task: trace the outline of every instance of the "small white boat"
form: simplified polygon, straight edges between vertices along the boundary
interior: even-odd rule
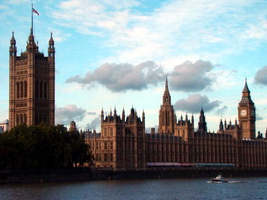
[[[213,178],[212,178],[210,182],[213,183],[228,183],[228,180],[224,179],[220,173],[217,177]]]

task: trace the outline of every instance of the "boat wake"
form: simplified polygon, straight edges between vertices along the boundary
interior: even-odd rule
[[[240,181],[228,180],[221,176],[223,175],[219,174],[217,177],[213,178],[209,181],[206,182],[209,183],[218,183],[216,184],[220,183],[218,184],[223,183],[242,183],[242,181]]]
[[[217,184],[228,183],[233,184],[240,183],[244,183],[244,181],[231,181],[221,182],[207,181],[207,183],[213,183]]]

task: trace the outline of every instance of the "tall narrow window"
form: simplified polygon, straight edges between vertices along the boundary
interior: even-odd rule
[[[23,114],[20,114],[20,120],[19,124],[23,123]]]
[[[28,115],[24,114],[24,123],[27,124],[27,116]]]
[[[45,82],[44,85],[44,98],[47,99],[47,82]]]
[[[43,82],[40,82],[40,98],[43,98]]]
[[[27,98],[27,81],[24,81],[24,97]]]
[[[35,116],[35,124],[39,124],[38,117],[37,113]]]
[[[48,122],[47,117],[46,113],[45,115],[44,113],[44,122]]]
[[[17,82],[16,85],[16,95],[18,99],[19,97],[19,89],[20,91],[19,86],[19,82]]]
[[[17,113],[16,118],[16,125],[20,124],[19,123],[19,115]]]
[[[35,97],[38,98],[39,96],[39,83],[37,80],[35,83]]]
[[[20,97],[23,98],[23,91],[24,93],[23,88],[23,82],[20,82]]]

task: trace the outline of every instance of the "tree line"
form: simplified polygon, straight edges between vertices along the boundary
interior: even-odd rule
[[[4,170],[9,169],[47,169],[70,168],[74,167],[78,164],[82,165],[86,162],[91,163],[92,158],[89,147],[85,142],[84,137],[76,131],[69,132],[63,125],[49,126],[42,124],[35,126],[27,126],[22,124],[0,135],[0,169]]]

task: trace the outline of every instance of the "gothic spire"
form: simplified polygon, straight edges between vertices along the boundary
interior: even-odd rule
[[[242,98],[240,102],[242,104],[249,104],[247,103],[251,104],[255,104],[254,103],[251,98],[250,93],[250,91],[247,84],[247,79],[245,79],[245,83],[242,93]]]
[[[206,122],[203,108],[201,108],[199,119],[199,124],[198,122],[199,128],[198,126],[198,131],[203,133],[207,132],[207,123]]]
[[[51,36],[49,42],[49,46],[53,46],[54,44],[54,42],[52,33],[51,31]]]
[[[171,98],[168,87],[168,80],[166,76],[165,89],[163,97],[163,104],[167,104],[171,105]]]
[[[16,43],[15,37],[14,36],[14,32],[12,32],[12,37],[10,41],[11,46],[12,45],[15,45]]]
[[[166,76],[165,87],[164,95],[169,95],[168,82],[168,80]]]
[[[250,94],[250,91],[247,84],[247,79],[245,79],[245,83],[244,88],[242,92],[243,94],[246,93]]]

